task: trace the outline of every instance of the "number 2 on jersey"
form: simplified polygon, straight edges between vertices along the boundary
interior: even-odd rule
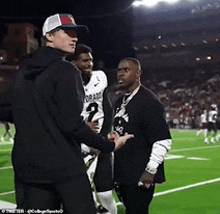
[[[89,114],[88,120],[86,121],[91,122],[94,116],[98,111],[98,104],[94,102],[95,103],[90,103],[88,107],[86,109],[87,112],[91,112]]]

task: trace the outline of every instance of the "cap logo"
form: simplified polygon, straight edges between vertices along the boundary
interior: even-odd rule
[[[75,29],[79,31],[80,30],[81,30],[80,32],[84,33],[88,32],[88,28],[85,26],[81,25],[77,25],[75,22],[74,17],[70,14],[56,14],[47,18],[45,22],[44,23],[42,30],[43,36],[44,36],[49,32],[54,29],[58,27],[69,28]]]
[[[64,17],[60,17],[61,22],[62,24],[67,23],[74,23],[74,21],[72,17],[70,16],[66,16]]]

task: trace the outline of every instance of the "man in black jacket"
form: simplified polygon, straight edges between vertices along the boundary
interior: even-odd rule
[[[142,73],[140,64],[138,60],[133,58],[125,58],[120,61],[118,68],[118,82],[119,88],[125,92],[124,96],[120,98],[115,105],[114,128],[121,136],[130,132],[134,133],[134,138],[130,139],[128,143],[121,149],[115,152],[115,173],[114,171],[115,180],[118,186],[118,192],[119,192],[126,209],[126,214],[147,214],[149,205],[153,197],[155,187],[155,183],[161,183],[165,181],[164,168],[164,159],[167,152],[171,147],[171,138],[168,126],[163,116],[164,108],[153,92],[141,85],[140,78]]]
[[[78,34],[88,31],[85,26],[76,25],[72,16],[67,14],[56,14],[46,19],[43,28],[43,35],[46,41],[46,47],[41,48],[37,53],[27,59],[23,64],[13,79],[11,88],[4,100],[2,95],[0,104],[4,107],[0,113],[0,120],[5,121],[14,122],[16,129],[15,141],[12,154],[12,159],[15,176],[16,190],[16,194],[18,201],[18,207],[23,209],[58,210],[62,204],[65,212],[73,214],[91,214],[96,212],[89,183],[81,154],[81,142],[105,152],[110,152],[121,147],[130,136],[126,136],[122,138],[115,134],[113,135],[115,144],[107,139],[91,130],[85,123],[80,115],[82,111],[84,98],[84,92],[81,79],[79,72],[74,65],[64,59],[65,56],[74,52]],[[22,205],[20,206],[19,198],[22,198]],[[19,191],[21,185],[21,191]]]

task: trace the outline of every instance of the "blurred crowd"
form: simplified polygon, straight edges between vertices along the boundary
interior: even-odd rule
[[[200,115],[205,108],[208,112],[211,104],[216,104],[219,108],[220,98],[220,70],[206,66],[205,70],[200,68],[195,70],[191,69],[183,71],[173,70],[172,71],[166,70],[158,70],[155,72],[151,72],[147,77],[142,83],[152,90],[157,94],[164,105],[165,109],[166,117],[167,121],[172,128],[198,128],[200,121]]]

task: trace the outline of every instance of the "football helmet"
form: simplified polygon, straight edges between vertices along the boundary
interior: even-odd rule
[[[218,109],[216,104],[211,104],[211,110],[213,110],[217,111]]]

